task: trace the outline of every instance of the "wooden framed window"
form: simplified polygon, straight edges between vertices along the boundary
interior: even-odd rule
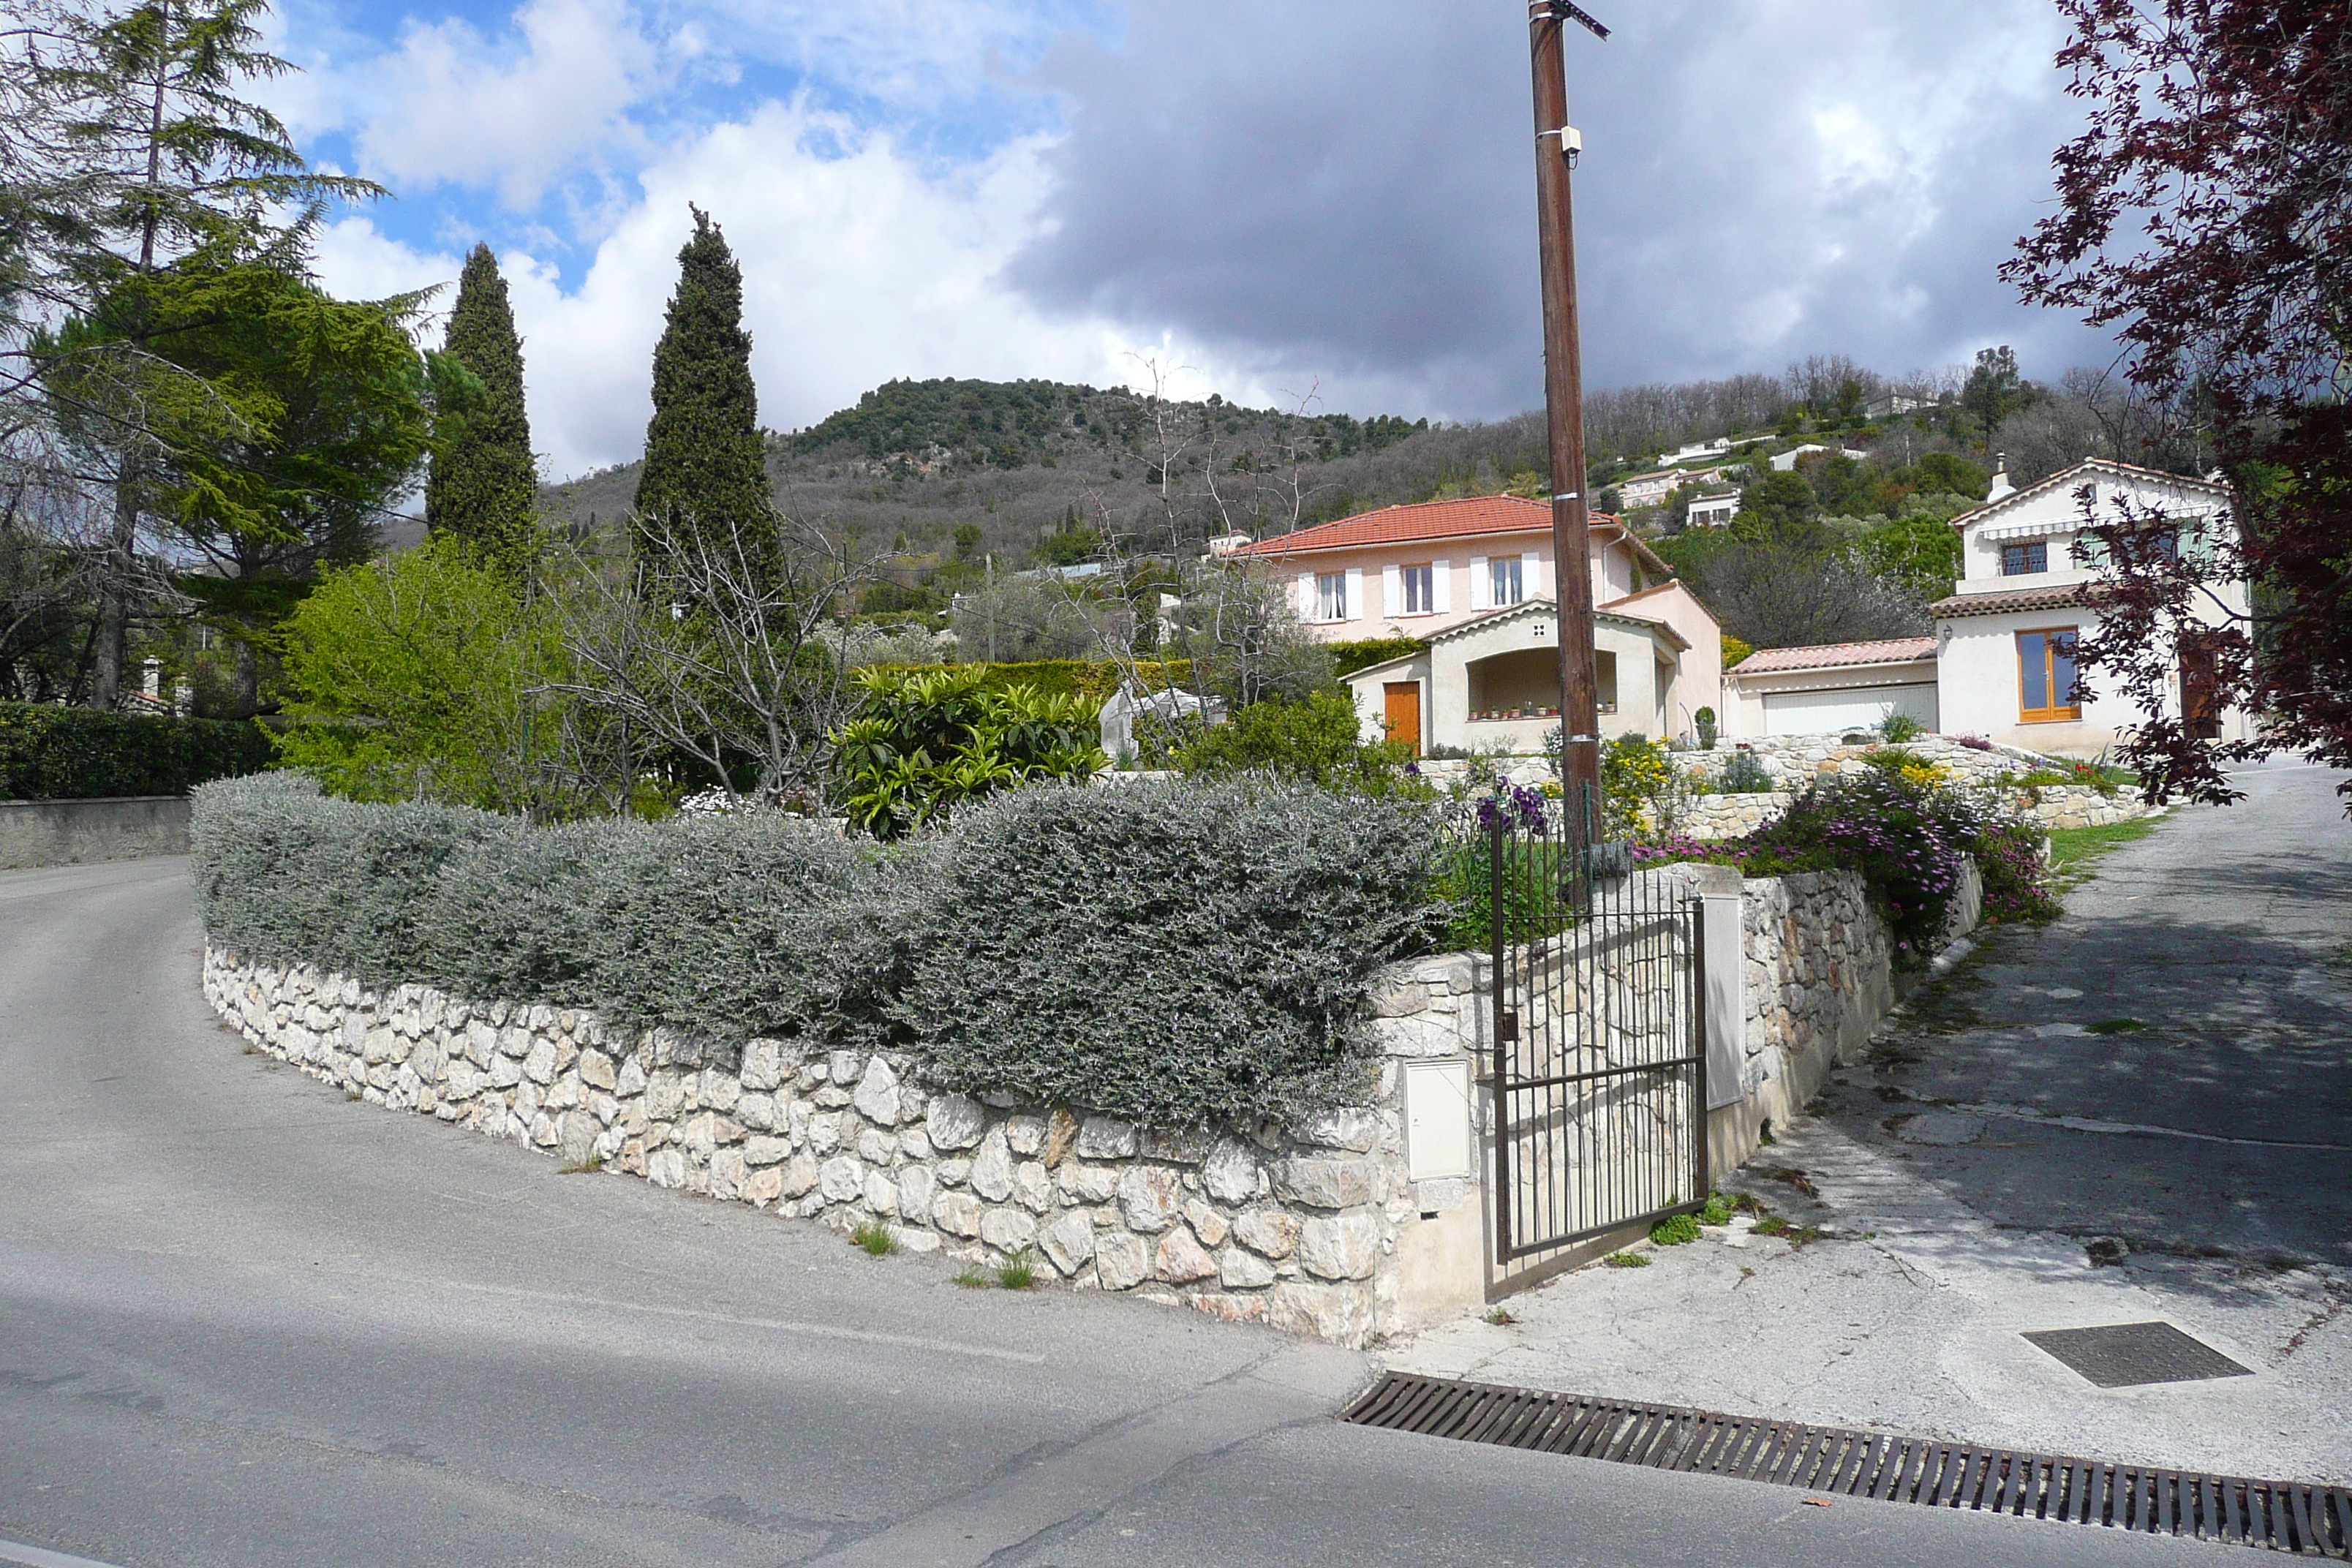
[[[2048,570],[2048,548],[2046,541],[2030,541],[2003,544],[2000,550],[2000,570],[2002,576],[2042,574]]]
[[[2021,722],[2074,721],[2083,717],[2074,660],[2078,628],[2069,626],[2022,631],[2016,634],[2020,673],[2020,710]]]
[[[1433,563],[1426,563],[1402,566],[1399,574],[1403,601],[1402,614],[1420,615],[1434,613],[1434,572]]]

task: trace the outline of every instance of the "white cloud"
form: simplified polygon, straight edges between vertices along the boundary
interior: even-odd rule
[[[371,219],[363,216],[348,216],[320,229],[316,239],[315,268],[331,291],[341,298],[375,300],[455,281],[463,259],[454,254],[420,252],[381,233]],[[446,289],[427,308],[444,313],[451,301]]]
[[[323,74],[321,86],[305,96],[303,118],[316,123],[331,100],[352,128],[362,172],[404,190],[422,191],[441,184],[495,190],[509,208],[532,209],[547,188],[584,167],[598,168],[638,141],[627,115],[664,80],[664,50],[647,38],[625,0],[528,0],[514,12],[512,35],[493,40],[460,18],[408,26],[394,50],[370,59],[347,61]]]
[[[501,257],[524,346],[534,438],[555,476],[636,457],[649,414],[650,360],[695,203],[719,221],[742,268],[763,423],[782,429],[814,422],[891,376],[1061,377],[1108,384],[1141,380],[1133,351],[1192,366],[1182,380],[1192,395],[1215,387],[1244,395],[1251,379],[1162,337],[1139,338],[1102,321],[1047,321],[996,279],[1006,258],[1032,236],[1045,180],[1038,138],[1013,142],[985,162],[949,175],[925,174],[888,137],[797,106],[768,103],[740,121],[717,126],[656,157],[576,288],[567,289],[556,268],[517,250]],[[455,278],[460,258],[401,245],[354,216],[321,234],[318,267],[330,287],[345,294],[378,296]]]

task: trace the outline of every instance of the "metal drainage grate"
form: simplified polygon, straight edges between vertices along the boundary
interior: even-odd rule
[[[1816,1492],[2095,1525],[2352,1560],[2352,1490],[2302,1483],[2241,1479],[1638,1403],[1390,1373],[1345,1412],[1346,1422],[1467,1441],[1801,1488]]]
[[[2100,1327],[2028,1331],[2021,1336],[2097,1386],[2109,1388],[2252,1375],[2251,1370],[2165,1321],[2154,1321]]]

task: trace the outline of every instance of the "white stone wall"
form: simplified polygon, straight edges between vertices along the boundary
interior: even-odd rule
[[[1838,735],[1765,737],[1739,743],[1749,748],[1777,788],[1771,793],[1694,795],[1681,812],[1680,830],[1690,837],[1707,840],[1741,837],[1757,829],[1785,807],[1796,790],[1820,777],[1865,775],[1874,744],[1845,746]],[[2153,813],[2129,787],[2106,794],[2088,784],[2002,787],[1999,798],[2011,813],[2052,827],[2074,827],[2132,820]],[[1926,735],[1902,743],[1902,749],[1938,766],[1963,787],[1988,788],[2001,774],[2016,775],[2063,764],[2040,754],[1999,745],[1988,750],[1966,746],[1948,736]],[[1721,774],[1733,752],[1721,744],[1712,752],[1678,753],[1676,761],[1697,784]]]
[[[903,1248],[992,1260],[1034,1248],[1048,1276],[1075,1288],[1114,1290],[1359,1345],[1479,1283],[1412,1278],[1401,1259],[1433,1255],[1410,1233],[1448,1216],[1459,1226],[1475,1184],[1409,1183],[1401,1141],[1399,1058],[1456,1056],[1474,1048],[1482,1026],[1473,958],[1457,954],[1393,966],[1376,986],[1373,1026],[1386,1054],[1376,1103],[1287,1131],[1265,1124],[1223,1133],[1156,1131],[1063,1108],[997,1103],[924,1089],[905,1058],[777,1040],[754,1040],[735,1067],[719,1067],[661,1033],[623,1039],[591,1014],[541,1005],[471,1002],[414,984],[378,994],[341,974],[256,965],[208,948],[203,978],[206,999],[257,1047],[365,1100],[693,1193],[849,1230],[870,1220],[892,1226]]]

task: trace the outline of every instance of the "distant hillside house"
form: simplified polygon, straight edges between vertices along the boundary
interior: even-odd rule
[[[1717,527],[1727,525],[1739,513],[1742,500],[1740,492],[1736,489],[1703,495],[1692,500],[1688,510],[1687,525],[1693,527]]]
[[[2118,499],[2161,513],[2174,550],[2207,552],[2230,523],[2227,489],[2220,484],[2100,459],[2088,460],[2020,489],[1997,474],[1986,505],[1952,521],[1962,540],[1962,575],[1950,595],[1928,606],[1937,626],[1934,637],[1759,651],[1727,674],[1722,732],[1727,738],[1861,730],[1899,712],[1946,734],[1976,736],[2047,754],[2092,757],[2113,746],[2141,716],[2134,703],[2080,674],[2077,645],[2099,626],[2096,566],[2074,560],[2086,488],[2102,520],[2116,518]],[[2210,654],[2194,646],[2175,649],[2166,710],[2208,738],[2242,739],[2249,733],[2246,715],[2217,705]],[[2216,626],[2249,608],[2245,584],[2225,583],[2201,618]]]
[[[1700,469],[1672,468],[1657,470],[1618,481],[1613,486],[1625,510],[1637,510],[1663,505],[1675,489],[1685,487],[1716,488],[1726,482],[1723,466]]]
[[[1430,648],[1360,670],[1347,678],[1370,737],[1391,733],[1417,744],[1538,750],[1558,722],[1558,642],[1550,508],[1512,497],[1486,497],[1391,507],[1267,540],[1234,552],[1290,579],[1301,617],[1327,641],[1403,635],[1428,640]],[[1696,732],[1696,711],[1721,701],[1721,633],[1715,619],[1659,557],[1612,517],[1596,516],[1590,534],[1590,564],[1604,735],[1680,736]]]
[[[1799,460],[1811,454],[1832,451],[1832,447],[1818,443],[1806,443],[1769,458],[1770,467],[1777,471],[1793,471]],[[1869,455],[1866,451],[1841,447],[1835,449],[1843,457],[1857,461],[1864,460]]]

